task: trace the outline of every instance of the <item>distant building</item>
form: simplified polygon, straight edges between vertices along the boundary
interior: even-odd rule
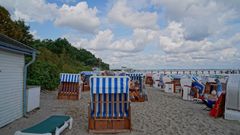
[[[7,124],[21,117],[25,114],[26,110],[26,81],[27,67],[35,60],[36,50],[23,44],[8,37],[4,35],[0,34],[0,127],[2,127]],[[32,56],[32,60],[28,63],[25,63],[25,55]]]

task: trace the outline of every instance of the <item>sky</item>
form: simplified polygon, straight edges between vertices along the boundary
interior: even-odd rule
[[[227,68],[240,69],[240,0],[185,0],[180,2],[179,0],[85,0],[0,0],[0,5],[6,7],[14,20],[22,19],[30,26],[30,30],[36,39],[56,39],[60,37],[68,39],[73,46],[86,49],[92,52],[96,57],[100,57],[105,62],[110,64],[110,68],[119,68],[122,66],[138,69],[186,69],[190,68],[203,69],[223,69]]]

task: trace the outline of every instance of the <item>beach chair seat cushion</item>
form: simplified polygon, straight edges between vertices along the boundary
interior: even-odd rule
[[[19,132],[16,132],[15,135],[21,134],[21,135],[25,133],[40,134],[46,134],[50,133],[51,134],[56,132],[56,129],[59,129],[65,124],[66,127],[63,129],[65,129],[68,125],[70,129],[72,125],[72,118],[69,116],[59,115],[55,115],[53,116],[52,116],[41,122],[29,128],[23,130]]]

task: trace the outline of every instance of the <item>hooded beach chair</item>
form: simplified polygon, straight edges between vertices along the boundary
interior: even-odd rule
[[[129,81],[130,81],[129,77],[125,76],[93,76],[91,77],[90,78],[90,102],[88,115],[89,121],[88,125],[89,131],[89,132],[100,133],[115,133],[119,132],[130,131],[131,127],[131,108],[129,98]]]
[[[28,128],[21,131],[16,131],[14,135],[60,135],[68,126],[70,130],[72,127],[73,120],[70,116],[60,115],[53,115],[55,116],[51,116],[45,120],[33,126]]]
[[[60,76],[60,82],[58,95],[58,99],[63,99],[78,100],[80,95],[80,84],[79,82],[80,78],[80,74],[75,74],[61,73]]]
[[[90,77],[94,74],[92,71],[82,71],[81,74],[81,78],[83,83],[82,84],[82,92],[87,91],[91,90],[90,89],[89,82]]]
[[[148,84],[151,88],[153,85],[153,80],[152,73],[147,73],[145,76],[145,84]]]
[[[192,84],[192,79],[190,77],[186,76],[182,78],[181,77],[180,84],[181,82],[181,86],[183,89],[182,96],[183,100],[192,100],[192,97],[190,95]]]
[[[143,74],[141,73],[128,73],[125,75],[129,76],[129,77],[133,84],[135,84],[134,87],[135,88],[130,88],[130,100],[133,102],[143,102],[147,100],[147,95],[145,90],[144,92],[143,85]]]
[[[169,75],[165,75],[163,76],[164,90],[165,92],[172,93],[174,92],[174,84],[172,82],[173,78]]]
[[[195,76],[190,77],[192,78],[192,90],[194,89],[198,90],[194,93],[193,97],[193,101],[196,103],[203,103],[205,88],[206,86]]]
[[[183,76],[182,75],[174,74],[176,75],[171,75],[172,77],[173,91],[175,93],[179,93],[183,90],[182,89],[180,81]]]

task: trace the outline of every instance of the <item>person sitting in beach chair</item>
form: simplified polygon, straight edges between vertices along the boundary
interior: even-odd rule
[[[205,98],[202,100],[205,105],[209,108],[213,108],[213,106],[216,102],[218,98],[217,99],[217,95],[216,90],[213,90],[211,93],[211,94],[206,95],[205,93]]]
[[[60,115],[53,115],[55,116],[51,116],[47,119],[31,127],[20,131],[16,131],[14,135],[54,135],[60,135],[68,126],[70,130],[72,128],[73,120],[70,116]]]
[[[79,74],[75,74],[61,73],[60,76],[60,82],[58,94],[58,99],[63,99],[78,100],[80,95],[80,76]]]
[[[217,79],[215,79],[215,81],[217,84],[217,92],[216,90],[212,90],[211,93],[212,94],[204,94],[204,96],[203,101],[205,105],[209,108],[213,108],[213,106],[221,95],[222,95],[222,86],[221,82]]]
[[[90,100],[88,116],[88,126],[89,132],[98,133],[114,133],[128,131],[131,129],[131,108],[129,98],[129,84],[130,78],[126,76],[93,76],[91,77],[90,78]]]

